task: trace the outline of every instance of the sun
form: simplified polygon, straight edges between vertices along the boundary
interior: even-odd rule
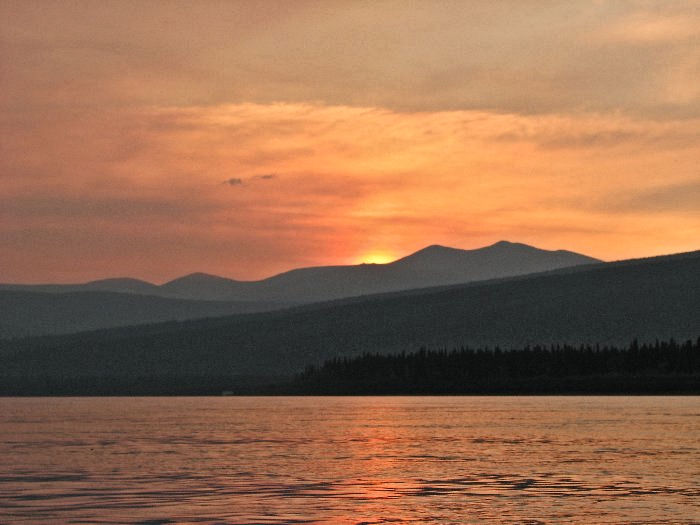
[[[358,257],[359,262],[363,264],[384,264],[392,262],[396,259],[394,256],[386,253],[378,252],[370,252]]]

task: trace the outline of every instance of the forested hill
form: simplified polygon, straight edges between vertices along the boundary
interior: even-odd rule
[[[53,381],[73,381],[78,385],[84,378],[119,377],[157,381],[161,378],[198,377],[205,382],[208,377],[295,374],[306,366],[339,356],[353,356],[368,352],[394,353],[426,347],[437,348],[500,346],[506,348],[555,343],[625,344],[637,337],[642,342],[675,337],[678,341],[696,337],[700,331],[700,251],[686,254],[596,266],[566,274],[539,275],[496,282],[395,294],[260,314],[123,329],[2,343],[0,371],[6,384],[38,378]]]

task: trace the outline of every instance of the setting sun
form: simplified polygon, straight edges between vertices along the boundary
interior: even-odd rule
[[[363,255],[358,258],[358,262],[362,264],[386,264],[394,261],[397,258],[394,256],[389,254],[378,252],[374,252]]]

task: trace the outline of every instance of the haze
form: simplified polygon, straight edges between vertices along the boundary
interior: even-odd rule
[[[0,282],[72,282],[124,275],[160,282],[195,270],[242,279],[262,278],[293,267],[390,261],[432,243],[473,249],[505,238],[549,249],[564,248],[608,260],[694,250],[700,237],[700,5],[695,1],[445,2],[41,2],[5,0],[0,11]]]

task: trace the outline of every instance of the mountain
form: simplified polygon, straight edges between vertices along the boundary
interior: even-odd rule
[[[296,269],[259,281],[245,282],[229,280],[203,274],[195,274],[167,283],[160,288],[171,296],[214,299],[234,298],[252,301],[276,301],[305,303],[378,293],[469,282],[545,271],[583,264],[600,263],[597,259],[566,251],[548,251],[521,244],[502,241],[488,247],[472,250],[464,250],[434,245],[391,263],[317,267]]]
[[[112,292],[88,291],[57,293],[31,292],[7,290],[0,292],[0,338],[11,338],[51,334],[60,334],[105,328],[228,315],[277,309],[287,306],[279,303],[207,301],[196,301]],[[135,283],[107,283],[118,289],[127,288]]]
[[[172,297],[192,299],[223,300],[232,300],[232,298],[246,298],[243,300],[255,300],[256,294],[250,291],[255,287],[253,282],[238,281],[204,273],[193,273],[163,284],[159,288],[159,293],[165,296]]]
[[[158,295],[159,286],[142,280],[130,278],[110,278],[88,282],[81,286],[79,291],[101,291],[147,295]]]
[[[0,380],[6,394],[21,391],[52,392],[90,390],[84,385],[112,385],[110,392],[142,391],[161,392],[165,385],[211,385],[227,381],[232,384],[244,377],[292,374],[306,366],[339,356],[353,356],[368,352],[391,353],[415,350],[425,345],[430,348],[495,345],[518,348],[529,344],[576,343],[626,344],[635,337],[641,340],[697,338],[700,334],[700,251],[678,255],[570,268],[547,273],[443,287],[384,294],[302,306],[281,311],[159,325],[115,329],[66,336],[2,342],[0,353]]]
[[[72,285],[0,285],[0,338],[65,333],[170,320],[179,320],[264,311],[288,306],[370,294],[453,284],[555,269],[600,261],[573,252],[540,250],[526,245],[502,241],[491,246],[474,250],[463,250],[433,245],[389,264],[364,264],[352,266],[334,266],[297,269],[259,281],[237,281],[203,273],[194,273],[160,285],[129,278],[107,279]]]
[[[65,293],[91,291],[99,291],[136,294],[149,295],[159,295],[159,286],[145,281],[131,278],[110,278],[106,279],[98,280],[77,284],[37,284],[33,285],[19,284],[0,284],[0,292],[5,291],[14,291],[50,293]]]
[[[238,281],[201,273],[190,274],[159,286],[132,279],[110,279],[79,285],[0,285],[0,289],[53,292],[96,290],[143,294],[174,298],[200,300],[300,303],[324,301],[347,297],[435,286],[455,284],[552,270],[565,267],[602,262],[596,259],[568,251],[547,251],[523,244],[502,241],[493,245],[473,250],[464,250],[435,245],[388,264],[368,264],[303,268],[290,271],[260,281]]]

